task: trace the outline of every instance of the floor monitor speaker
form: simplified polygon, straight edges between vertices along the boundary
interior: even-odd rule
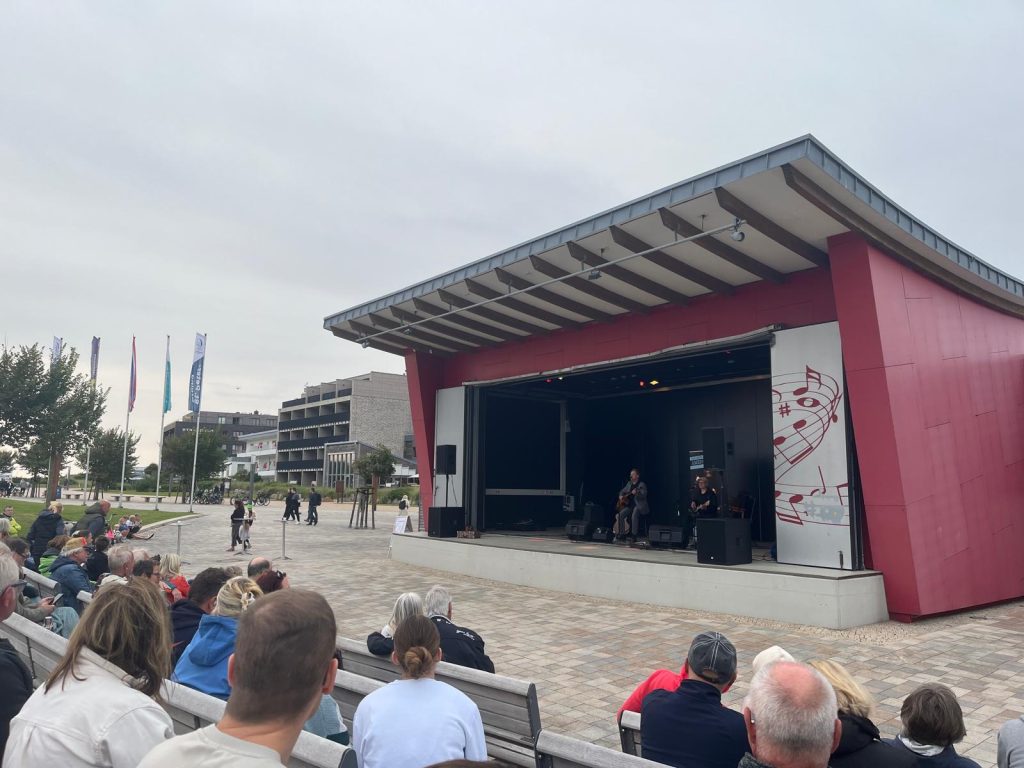
[[[456,464],[457,454],[455,445],[437,445],[435,459],[435,475],[453,475],[457,474]]]
[[[750,527],[750,521],[745,519],[721,518],[704,518],[697,521],[697,540],[698,562],[705,564],[732,565],[747,564],[752,562]]]
[[[594,529],[591,539],[593,541],[609,543],[613,540],[614,536],[613,531],[611,526],[599,526]]]
[[[593,529],[593,525],[585,520],[574,519],[567,522],[566,527],[566,534],[569,539],[575,541],[588,540]]]
[[[458,531],[465,529],[465,511],[463,507],[430,507],[428,514],[428,535],[432,537],[447,538],[456,538]]]
[[[651,546],[683,546],[683,528],[678,526],[650,525],[648,533],[648,539]]]

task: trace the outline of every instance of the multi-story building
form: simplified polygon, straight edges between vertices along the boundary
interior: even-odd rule
[[[255,464],[255,470],[261,479],[268,480],[276,480],[276,468],[278,433],[276,428],[248,434],[244,439],[244,448],[238,452],[237,456],[231,458],[226,464],[228,477],[232,477],[240,470],[251,470]]]
[[[397,457],[402,457],[408,444],[407,437],[413,432],[406,377],[401,374],[371,372],[366,374],[305,387],[301,397],[282,403],[278,418],[279,434],[277,449],[277,480],[308,485],[312,483],[324,485],[327,460],[327,445],[362,443],[369,446],[386,445]]]
[[[245,449],[245,437],[250,434],[270,430],[276,433],[278,417],[272,414],[262,414],[257,411],[251,413],[202,411],[200,418],[200,429],[218,432],[222,446],[230,457],[235,456]],[[189,412],[176,421],[164,426],[164,439],[185,434],[194,434],[195,416],[194,412]]]

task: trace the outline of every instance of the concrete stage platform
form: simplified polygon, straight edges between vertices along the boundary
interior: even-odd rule
[[[525,586],[617,600],[740,615],[835,629],[845,629],[888,620],[882,573],[875,571],[849,571],[782,564],[757,558],[767,550],[755,550],[752,564],[732,566],[698,564],[695,550],[634,549],[621,545],[590,542],[572,542],[563,536],[489,533],[479,539],[431,538],[422,532],[392,536],[391,558],[409,564]]]

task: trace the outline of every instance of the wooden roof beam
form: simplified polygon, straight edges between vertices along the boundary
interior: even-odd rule
[[[685,263],[661,250],[654,250],[641,257],[683,278],[700,285],[713,292],[724,294],[732,294],[735,290],[730,284]],[[638,253],[651,250],[651,246],[636,236],[615,225],[611,225],[608,230],[612,237],[613,241],[633,252]]]
[[[723,188],[714,189],[719,207],[732,215],[744,220],[751,227],[775,242],[819,267],[827,267],[829,263],[827,254],[796,236],[756,210]]]
[[[560,295],[546,288],[535,287],[528,292],[533,297],[546,302],[558,308],[564,309],[592,320],[605,322],[614,317],[607,313]],[[500,281],[516,290],[522,290],[532,287],[533,283],[502,268],[495,268],[495,274]]]
[[[620,264],[607,264],[608,260],[573,241],[568,241],[566,244],[572,257],[592,267],[598,268],[603,272],[648,294],[669,303],[684,305],[688,303],[689,297],[632,271]]]
[[[531,316],[556,326],[563,327],[575,327],[581,323],[547,311],[529,304],[515,297],[504,297],[500,292],[474,280],[466,278],[464,282],[471,293],[487,299],[499,299],[504,306],[519,312],[527,316]]]
[[[449,323],[458,325],[480,334],[494,337],[504,341],[517,339],[522,337],[505,329],[477,321],[467,316],[467,312],[454,315],[450,315],[444,318]],[[449,311],[418,298],[413,298],[413,304],[418,311],[430,316],[444,315]]]
[[[536,271],[550,278],[563,278],[562,283],[591,297],[631,312],[642,313],[651,308],[646,305],[628,298],[612,290],[596,284],[594,281],[579,275],[573,275],[569,272],[537,256],[530,256],[531,264]]]
[[[544,328],[497,311],[489,306],[476,306],[473,301],[442,289],[438,291],[438,295],[442,301],[452,307],[462,308],[490,321],[510,328],[514,328],[530,335],[542,335],[548,333],[548,329]]]

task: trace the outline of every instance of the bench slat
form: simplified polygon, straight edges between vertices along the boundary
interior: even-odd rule
[[[623,753],[584,741],[545,730],[541,732],[537,742],[537,754],[541,768],[640,768],[644,767],[653,768],[661,764],[632,755]]]
[[[28,569],[24,569],[24,573],[26,580],[32,582],[44,597],[48,596],[53,597],[61,591],[60,586],[53,580],[41,574],[35,572]]]
[[[623,753],[642,756],[640,731],[641,727],[641,713],[624,710],[619,721],[620,742]]]

